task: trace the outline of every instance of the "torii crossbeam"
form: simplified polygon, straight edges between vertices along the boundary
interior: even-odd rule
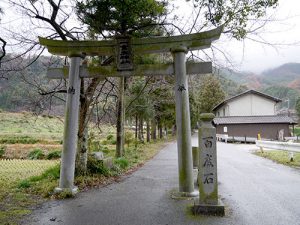
[[[138,65],[134,71],[118,71],[115,66],[106,66],[94,67],[80,66],[79,71],[79,77],[82,78],[97,78],[95,77],[102,78],[110,77],[135,76],[166,76],[175,74],[173,63],[166,64],[146,64]],[[212,62],[200,62],[198,63],[186,63],[186,70],[187,75],[200,75],[212,73]],[[69,66],[65,66],[61,68],[49,68],[47,71],[46,77],[50,79],[67,79],[69,74]]]

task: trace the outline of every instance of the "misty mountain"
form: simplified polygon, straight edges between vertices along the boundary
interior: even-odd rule
[[[250,72],[237,72],[233,70],[225,69],[220,69],[222,70],[217,70],[216,73],[225,78],[234,82],[238,85],[245,86],[250,89],[253,89],[258,90],[263,88],[263,84],[262,79],[263,78],[258,75]]]
[[[276,85],[280,84],[280,85],[289,87],[293,89],[296,89],[300,91],[300,63],[287,63],[275,68],[264,71],[261,75],[264,85],[272,85],[276,84]]]
[[[254,89],[265,93],[284,100],[286,103],[282,103],[282,107],[288,108],[294,108],[297,99],[300,95],[300,63],[287,63],[271,69],[267,70],[260,74],[256,74],[248,72],[237,72],[229,70],[220,70],[219,72],[223,77],[236,83],[243,86],[247,86],[248,89]]]

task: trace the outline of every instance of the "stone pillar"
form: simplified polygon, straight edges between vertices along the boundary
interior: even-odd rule
[[[199,156],[198,175],[199,195],[199,201],[194,204],[194,213],[197,214],[224,215],[224,206],[218,198],[218,188],[217,165],[217,160],[216,137],[216,129],[212,126],[212,121],[215,115],[211,113],[204,113],[200,115],[201,125],[199,129],[199,147],[200,151]]]
[[[78,126],[80,98],[80,83],[79,70],[81,58],[76,56],[77,57],[71,57],[70,59],[69,82],[67,92],[67,98],[65,112],[63,148],[61,162],[60,179],[59,183],[59,187],[54,190],[58,192],[66,190],[76,194],[78,188],[74,186],[75,160],[77,150],[78,130]]]
[[[182,196],[195,196],[198,194],[194,192],[193,171],[192,151],[191,140],[191,132],[190,115],[189,104],[188,85],[186,73],[186,57],[187,49],[184,47],[180,47],[182,48],[172,49],[174,61],[175,78],[176,82],[175,84],[176,114],[177,138],[178,158],[179,180],[179,191]]]
[[[125,116],[124,97],[124,92],[125,78],[124,76],[119,78],[120,79],[119,86],[119,90],[117,106],[117,111],[118,115],[117,116],[117,138],[116,153],[116,158],[124,156],[124,140],[125,136],[124,127]]]
[[[199,163],[199,147],[195,146],[193,146],[192,149],[193,163],[193,167],[194,169],[198,169]]]

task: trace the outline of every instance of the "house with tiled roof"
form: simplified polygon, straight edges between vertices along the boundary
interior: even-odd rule
[[[213,110],[216,116],[214,122],[219,136],[226,135],[224,136],[234,137],[239,140],[243,140],[245,138],[251,139],[256,138],[258,134],[264,139],[277,140],[280,134],[286,137],[292,136],[290,131],[296,123],[291,117],[281,115],[277,115],[277,107],[281,100],[266,94],[253,90],[249,90],[247,91],[227,99],[216,106]]]

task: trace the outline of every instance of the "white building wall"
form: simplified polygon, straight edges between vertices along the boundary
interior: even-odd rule
[[[261,97],[257,95],[252,95],[252,115],[274,115],[276,114],[275,109],[276,102],[272,101],[272,100]]]
[[[268,115],[275,115],[275,108],[276,102],[258,95],[252,94],[248,94],[243,96],[242,96],[235,99],[229,102],[223,106],[217,111],[216,112],[216,116],[218,117],[229,116],[247,116]],[[225,116],[224,114],[225,111]]]
[[[226,103],[224,106],[220,107],[218,111],[216,111],[216,116],[219,117],[229,116],[229,107]]]
[[[251,115],[252,107],[252,102],[251,97],[252,95],[248,94],[250,95],[244,95],[240,97],[235,99],[232,101],[228,102],[229,110],[229,116],[249,116]]]

